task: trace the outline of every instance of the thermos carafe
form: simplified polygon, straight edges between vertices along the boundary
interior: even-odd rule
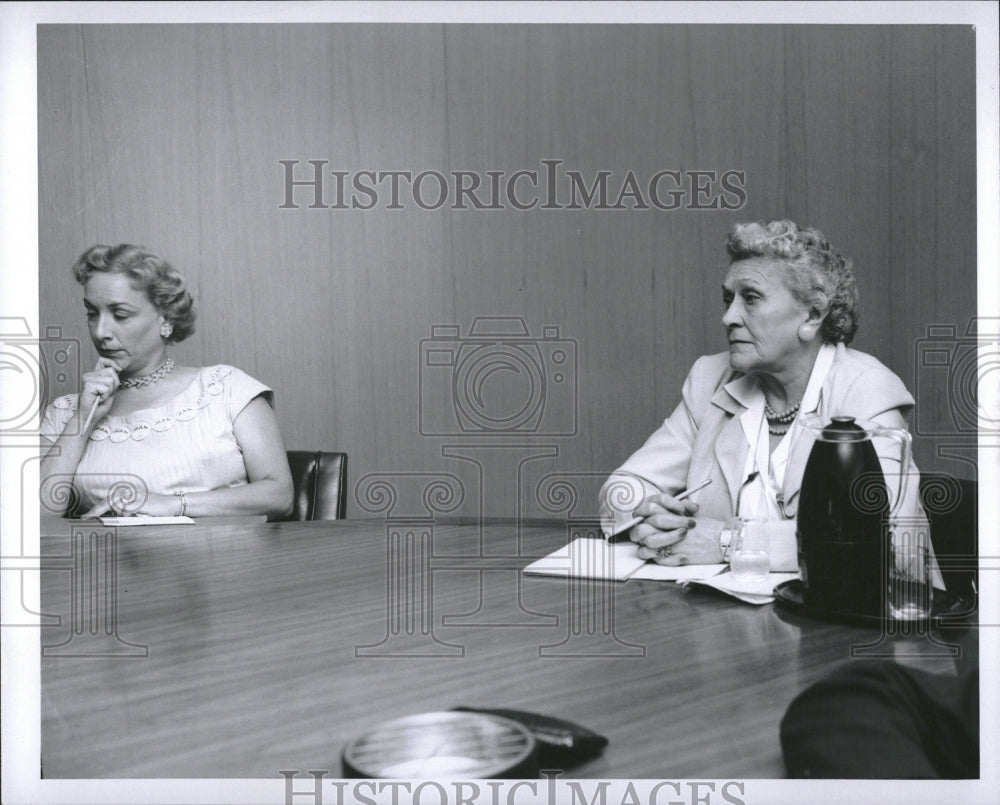
[[[847,416],[826,417],[803,417],[802,424],[815,438],[805,469],[801,485],[796,530],[799,564],[803,587],[803,602],[808,606],[827,611],[881,617],[885,610],[885,591],[891,551],[890,522],[902,504],[906,487],[904,480],[909,468],[911,436],[906,430],[883,427]],[[874,437],[886,437],[898,441],[900,450],[900,475],[895,507],[890,511],[888,489],[873,442]]]

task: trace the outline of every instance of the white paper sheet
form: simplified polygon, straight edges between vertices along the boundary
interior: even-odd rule
[[[684,581],[706,579],[715,576],[725,570],[728,566],[724,564],[694,565],[685,565],[673,567],[660,565],[653,562],[646,562],[643,566],[637,569],[629,578],[662,581]]]
[[[195,521],[191,518],[186,516],[147,516],[135,515],[137,516],[115,517],[101,517],[97,518],[102,525],[121,527],[166,525],[185,524],[194,524]]]
[[[742,601],[756,605],[768,604],[774,600],[773,591],[774,587],[786,581],[800,577],[799,572],[779,573],[771,573],[764,579],[755,579],[738,576],[730,572],[726,572],[710,578],[698,579],[692,579],[690,583],[705,585],[721,591]]]
[[[602,538],[579,537],[572,542],[527,566],[524,573],[622,581],[630,577],[633,573],[644,565],[645,561],[637,556],[635,544],[630,542],[610,543]]]

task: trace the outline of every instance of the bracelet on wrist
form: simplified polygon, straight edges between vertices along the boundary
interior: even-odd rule
[[[181,506],[179,516],[186,516],[187,502],[186,495],[184,491],[178,491],[174,494],[179,497]]]

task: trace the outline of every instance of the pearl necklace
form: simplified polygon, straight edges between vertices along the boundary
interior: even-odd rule
[[[139,388],[154,384],[171,373],[174,368],[175,364],[172,358],[168,358],[152,372],[143,376],[127,378],[121,381],[119,387],[122,389],[135,388]]]
[[[801,405],[801,401],[780,414],[775,411],[765,399],[765,416],[768,422],[768,430],[771,435],[782,436],[788,432],[791,423],[795,418]]]

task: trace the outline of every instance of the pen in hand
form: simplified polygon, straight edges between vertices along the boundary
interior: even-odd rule
[[[696,492],[706,487],[712,483],[711,477],[696,486],[691,488],[680,494],[674,498],[678,501],[682,501],[684,500]]]
[[[82,429],[85,434],[92,421],[97,408],[104,399],[104,397],[99,395],[95,399],[91,407]],[[103,358],[98,361],[98,368],[110,368],[117,374],[120,370],[117,364],[113,361]]]
[[[83,431],[86,432],[92,420],[97,408],[101,401],[102,401],[100,397],[96,397],[94,402],[86,419],[83,426]]]
[[[711,477],[701,483],[681,493],[675,497],[675,501],[683,501],[698,491],[706,487],[712,483]],[[641,517],[634,517],[615,531],[619,534],[632,528],[645,520],[647,518]]]

